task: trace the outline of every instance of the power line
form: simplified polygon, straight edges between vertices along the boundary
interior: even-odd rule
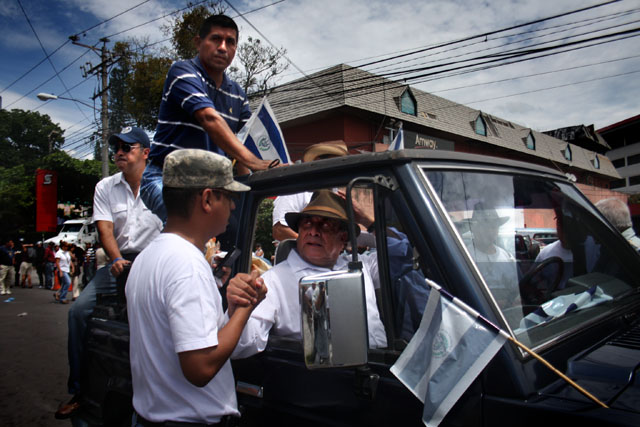
[[[585,24],[579,25],[561,30],[522,39],[515,40],[504,44],[491,47],[488,47],[485,51],[497,49],[507,46],[524,43],[533,40],[568,31],[585,26],[592,25],[603,21],[592,22]],[[487,43],[484,41],[479,41],[455,47],[439,52],[432,53],[416,58],[403,60],[395,64],[381,65],[381,66],[368,69],[368,71],[372,71],[392,67],[400,63],[412,62],[425,57],[440,55],[447,52],[460,49],[478,44]],[[513,38],[521,35],[534,33],[550,29],[563,27],[567,25],[572,25],[575,23],[569,23],[542,29],[527,31],[515,34],[501,36],[493,39],[493,41],[505,38]],[[624,23],[589,31],[582,34],[590,34],[639,22],[639,20],[635,20]],[[471,54],[467,52],[461,54],[438,59],[441,61]],[[593,18],[581,22],[592,21],[599,18]],[[575,37],[581,34],[572,34],[570,37]],[[423,65],[431,62],[424,62],[416,65]],[[640,9],[636,9],[634,12],[640,11]],[[546,43],[552,42],[548,40]]]
[[[506,78],[498,80],[467,85],[432,91],[428,92],[433,94],[475,87],[517,80],[544,75],[573,70],[594,66],[606,64],[625,60],[629,59],[640,58],[640,55],[635,55],[609,60],[592,63],[576,66],[536,73],[514,77]]]
[[[41,83],[39,85],[27,92],[22,96],[6,106],[5,108],[7,108],[23,99],[27,96],[46,84],[47,83],[52,80],[57,76],[55,74],[49,78]],[[88,51],[82,54],[70,63],[67,66],[60,70],[61,72],[64,71],[84,56]],[[66,91],[62,93],[68,93],[68,91]]]
[[[55,66],[48,55],[46,50],[43,45],[28,16],[22,5],[20,0],[17,0],[18,3],[28,23],[36,38],[48,61],[52,67],[56,75],[67,92],[69,91],[64,81],[58,72]],[[79,107],[74,100],[74,103],[80,112],[82,114],[86,117],[84,111]]]
[[[507,95],[503,95],[486,99],[464,102],[464,105],[468,104],[472,104],[494,100],[517,96],[550,90],[565,87],[581,84],[588,83],[601,80],[624,76],[633,74],[640,73],[640,70],[634,70],[628,72],[615,74],[581,81],[558,85],[521,92]]]
[[[113,35],[107,37],[111,37],[126,32],[147,24],[158,20],[163,18],[167,16],[175,14],[184,10],[198,5],[209,0],[205,0],[198,3],[194,4],[152,20],[128,29],[122,31]],[[276,4],[284,2],[286,0],[278,0],[276,1],[265,5],[248,11],[242,14],[245,15],[276,5]],[[171,37],[148,44],[143,47],[146,48],[165,42],[170,41]],[[231,17],[236,18],[242,16],[238,14],[238,15]]]
[[[12,82],[7,86],[0,91],[0,94],[4,92],[14,85],[16,83],[26,76],[44,62],[46,61],[54,54],[68,43],[69,43],[69,40],[66,40],[66,41],[53,51],[44,58],[39,62],[33,66],[19,77]]]
[[[85,30],[79,32],[73,35],[72,37],[76,37],[106,23],[132,10],[150,1],[151,0],[145,0],[119,13],[92,26]]]

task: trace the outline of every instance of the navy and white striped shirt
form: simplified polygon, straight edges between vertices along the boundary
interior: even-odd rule
[[[224,118],[232,131],[236,133],[241,129],[251,116],[248,99],[242,88],[224,74],[220,88],[216,88],[214,81],[209,77],[198,57],[189,60],[176,62],[171,66],[164,84],[162,101],[160,105],[157,129],[151,145],[150,159],[155,163],[162,164],[166,155],[176,149],[187,148],[199,148],[225,155],[222,151],[195,119],[194,113],[203,108],[209,107],[214,108],[219,115]]]

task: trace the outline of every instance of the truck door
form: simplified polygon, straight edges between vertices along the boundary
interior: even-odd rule
[[[379,425],[421,425],[422,404],[390,373],[389,369],[417,329],[428,294],[424,278],[431,275],[437,260],[434,255],[420,256],[413,243],[416,233],[411,231],[411,220],[407,217],[408,207],[400,192],[375,191],[369,186],[354,189],[354,203],[375,213],[375,231],[369,235],[366,231],[362,231],[358,250],[365,265],[369,264],[373,266],[370,270],[374,284],[377,307],[386,334],[386,344],[381,348],[373,348],[370,341],[367,365],[355,368],[308,369],[305,364],[300,337],[282,337],[272,331],[267,347],[262,353],[246,359],[234,360],[234,372],[238,385],[239,404],[252,414],[257,408],[261,420],[270,415],[281,421],[285,415],[293,420],[324,425],[352,425],[356,424]],[[269,247],[268,242],[260,241],[260,235],[254,233],[254,240],[250,246],[261,243],[263,248]],[[261,201],[263,208],[273,202],[266,198]],[[349,325],[332,325],[332,327],[349,327]],[[298,287],[294,280],[289,286]]]

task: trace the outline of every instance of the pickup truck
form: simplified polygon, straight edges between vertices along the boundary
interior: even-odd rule
[[[376,294],[378,310],[386,332],[386,348],[367,348],[366,323],[336,321],[354,314],[366,320],[365,305],[330,304],[330,345],[334,355],[351,352],[362,354],[358,362],[345,365],[331,358],[319,365],[314,359],[308,336],[312,328],[305,310],[301,310],[302,337],[271,335],[266,350],[254,356],[232,361],[243,425],[271,422],[281,425],[422,425],[423,404],[390,371],[418,328],[429,293],[425,278],[432,280],[538,354],[610,407],[604,408],[592,402],[519,347],[507,341],[443,419],[442,425],[484,426],[574,422],[590,425],[640,425],[640,386],[637,378],[640,362],[640,256],[576,187],[557,171],[521,162],[445,151],[403,150],[383,153],[353,155],[288,166],[252,174],[243,179],[252,189],[236,204],[235,221],[228,244],[244,249],[233,268],[234,272],[250,270],[259,208],[277,196],[327,188],[352,188],[352,199],[375,212],[374,243],[357,249],[377,260]],[[87,365],[83,388],[85,392],[84,418],[94,425],[126,424],[130,411],[131,387],[128,366],[128,331],[122,298],[104,295],[99,300],[89,326]],[[517,230],[526,227],[555,228],[559,238],[543,260],[516,256]],[[406,248],[400,255],[389,242],[400,235]]]

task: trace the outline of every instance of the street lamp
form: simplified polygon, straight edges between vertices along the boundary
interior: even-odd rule
[[[103,117],[102,119],[103,123],[102,142],[101,152],[102,156],[102,177],[105,178],[109,176],[109,157],[106,129],[106,117],[103,113]],[[84,102],[77,99],[54,95],[55,94],[42,93],[38,93],[37,98],[43,101],[46,101],[60,99],[68,100],[80,103],[96,111],[99,111],[95,107],[89,104]]]
[[[87,103],[77,99],[59,96],[52,94],[44,93],[41,93],[37,94],[38,99],[44,101],[60,99],[69,100],[73,101],[78,102],[94,110],[98,110],[95,107]]]

